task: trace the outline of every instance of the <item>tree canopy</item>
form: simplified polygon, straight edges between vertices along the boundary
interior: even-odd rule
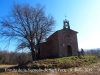
[[[46,16],[44,9],[45,7],[40,4],[38,4],[35,6],[31,6],[28,4],[20,4],[14,3],[9,14],[3,18],[2,19],[0,22],[0,27],[1,31],[0,32],[0,36],[6,37],[9,40],[7,41],[15,40],[15,39],[19,42],[17,42],[18,44],[16,48],[18,50],[24,49],[27,48],[31,51],[33,60],[35,59],[35,50],[38,50],[38,55],[39,53],[39,48],[37,48],[37,44],[38,45],[42,42],[44,41],[42,40],[46,39],[46,36],[52,32],[55,25],[55,21],[52,15],[50,15]]]

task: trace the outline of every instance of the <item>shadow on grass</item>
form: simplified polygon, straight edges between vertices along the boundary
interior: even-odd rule
[[[5,72],[5,68],[0,68],[0,73],[3,72]]]

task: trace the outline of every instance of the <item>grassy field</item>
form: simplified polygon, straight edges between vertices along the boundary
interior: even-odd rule
[[[67,57],[52,59],[48,59],[42,60],[31,62],[27,64],[26,65],[26,67],[33,68],[43,68],[41,69],[48,68],[60,68],[67,69],[73,67],[77,67],[87,65],[91,65],[89,64],[96,63],[98,61],[96,57],[94,56],[88,56],[80,57],[80,58],[76,56],[70,56],[72,57]],[[25,66],[25,65],[21,65],[21,66]]]
[[[36,61],[30,62],[25,63],[18,66],[17,67],[13,67],[14,65],[0,65],[0,68],[5,70],[1,72],[0,75],[99,75],[100,69],[100,63],[98,58],[94,56],[86,56],[79,58],[76,56],[70,56],[72,57],[67,57],[52,59],[48,59]],[[11,67],[12,67],[14,68],[8,68]]]

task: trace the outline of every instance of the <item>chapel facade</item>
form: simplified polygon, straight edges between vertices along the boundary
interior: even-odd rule
[[[78,51],[78,47],[77,34],[78,32],[71,29],[70,28],[69,21],[65,19],[63,22],[63,29],[59,30],[55,32],[45,40],[47,41],[40,44],[40,59],[49,58],[56,58],[70,56],[76,56]]]

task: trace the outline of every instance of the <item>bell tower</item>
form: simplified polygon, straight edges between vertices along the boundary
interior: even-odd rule
[[[70,29],[69,21],[65,19],[64,21],[63,19],[63,29],[67,28]],[[65,17],[66,19],[66,16]]]

